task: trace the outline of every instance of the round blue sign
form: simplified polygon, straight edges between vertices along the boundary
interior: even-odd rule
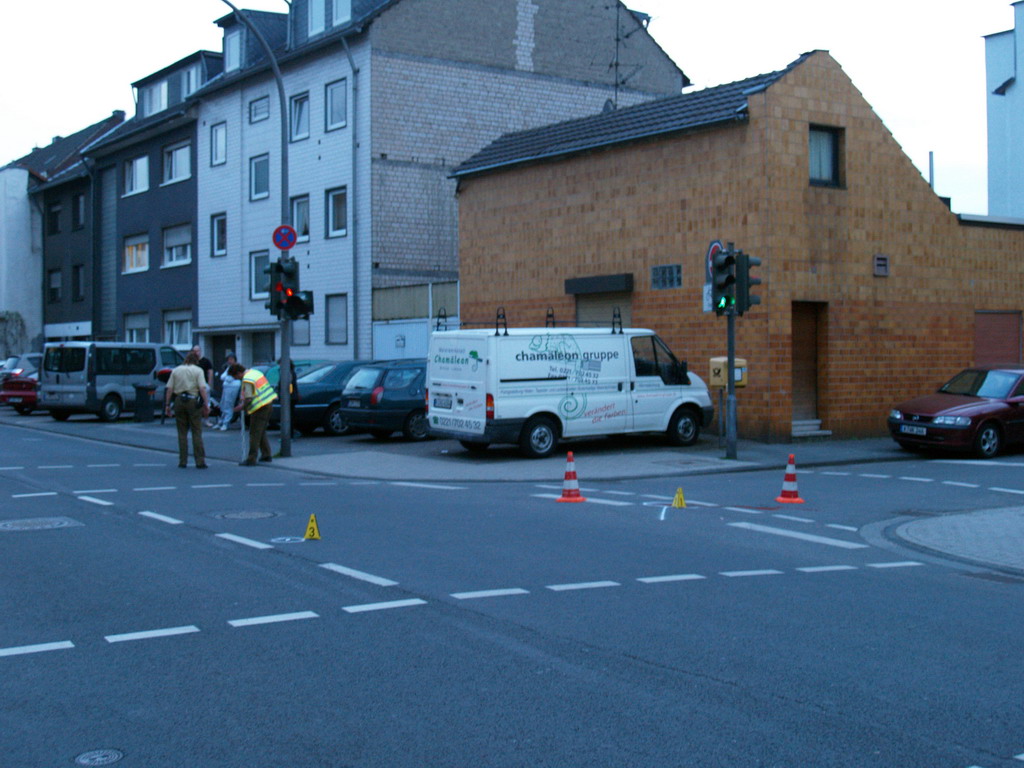
[[[297,241],[297,234],[295,229],[288,225],[281,225],[273,231],[273,242],[275,247],[280,250],[285,251],[289,250],[294,247]]]

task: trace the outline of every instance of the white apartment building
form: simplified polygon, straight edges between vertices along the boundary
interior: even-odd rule
[[[291,252],[300,264],[301,288],[314,292],[315,312],[309,321],[293,322],[292,359],[390,358],[424,356],[432,317],[444,308],[449,317],[458,315],[458,247],[456,183],[448,176],[454,166],[500,135],[679,92],[689,81],[646,32],[645,17],[630,12],[621,3],[536,0],[293,0],[289,14],[251,14],[276,48],[287,96],[289,211],[300,240]],[[278,356],[280,325],[265,307],[269,283],[263,267],[280,255],[270,239],[281,218],[280,101],[271,71],[245,28],[228,15],[218,22],[224,29],[225,72],[200,91],[197,149],[198,180],[199,334],[218,363],[227,348],[237,352],[245,364]]]

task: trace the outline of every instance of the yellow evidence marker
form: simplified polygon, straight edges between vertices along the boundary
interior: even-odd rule
[[[686,508],[686,504],[682,488],[678,487],[675,496],[672,503],[672,508]]]
[[[315,514],[311,514],[309,520],[304,538],[306,540],[320,540],[321,538],[319,532]]]

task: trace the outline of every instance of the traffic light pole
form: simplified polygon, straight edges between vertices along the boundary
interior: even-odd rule
[[[726,459],[737,459],[737,406],[735,390],[735,329],[736,313],[734,308],[730,308],[727,312],[727,396],[726,401],[727,405],[726,424]]]
[[[230,0],[222,0],[234,13],[236,17],[255,37],[269,60],[277,88],[278,93],[280,121],[281,165],[281,224],[286,225],[290,224],[290,202],[288,192],[288,154],[289,128],[286,93],[281,72],[273,50],[257,27],[251,23],[246,13],[237,8]],[[279,315],[281,334],[280,379],[280,394],[281,414],[280,418],[281,442],[279,455],[283,457],[291,457],[291,398],[290,321],[287,315]],[[288,251],[282,250],[278,262],[282,262],[288,259]]]

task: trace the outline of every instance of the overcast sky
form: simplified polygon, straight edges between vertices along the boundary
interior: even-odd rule
[[[984,35],[1013,28],[1013,15],[1009,0],[860,0],[854,4],[812,0],[626,0],[628,6],[652,15],[650,32],[694,84],[689,91],[782,68],[806,50],[829,49],[926,178],[929,152],[935,152],[935,184],[937,193],[952,197],[955,212],[987,213]],[[103,118],[116,108],[134,112],[130,84],[200,48],[220,50],[220,30],[212,22],[230,10],[219,0],[35,0],[3,3],[0,19],[7,33],[0,51],[0,102],[5,105],[0,127],[0,166],[61,135],[67,135]],[[249,0],[243,7],[284,12],[285,0]]]

